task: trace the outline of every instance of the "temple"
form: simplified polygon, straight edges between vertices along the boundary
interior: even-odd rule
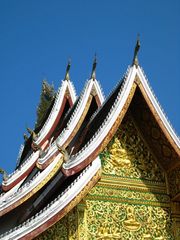
[[[3,174],[0,198],[0,240],[17,239],[55,240],[59,239],[68,240],[124,239],[161,240],[169,240],[180,239],[180,140],[173,129],[152,90],[143,70],[138,61],[138,53],[140,44],[138,39],[135,49],[133,61],[122,78],[106,99],[96,78],[96,57],[94,61],[91,75],[80,95],[76,96],[75,88],[70,78],[70,60],[68,63],[64,79],[57,91],[45,81],[43,81],[39,105],[37,111],[37,120],[33,129],[28,128],[24,138],[24,142],[21,146],[15,171],[8,175],[2,168],[0,172]]]

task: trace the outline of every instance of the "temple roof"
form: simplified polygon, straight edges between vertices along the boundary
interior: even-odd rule
[[[3,187],[15,183],[11,190],[8,191],[0,196],[0,214],[2,216],[2,225],[6,222],[11,213],[15,215],[12,223],[16,229],[9,225],[10,231],[1,236],[1,239],[13,238],[17,239],[25,237],[31,239],[56,222],[74,207],[83,198],[99,179],[101,175],[101,163],[99,156],[115,134],[125,116],[127,111],[131,112],[133,118],[138,126],[150,149],[153,149],[160,165],[166,173],[180,166],[180,140],[174,131],[155,96],[145,75],[143,70],[139,65],[137,59],[138,48],[136,52],[132,66],[128,67],[127,71],[123,77],[105,101],[99,84],[95,76],[96,59],[94,62],[91,77],[86,83],[81,95],[75,100],[74,90],[69,80],[68,68],[65,75],[67,79],[62,82],[62,86],[57,95],[52,110],[43,127],[32,142],[43,150],[44,154],[39,156],[40,150],[33,151],[29,158],[3,183]],[[51,130],[61,108],[66,93],[71,96],[72,102],[74,103],[64,116],[62,121]],[[23,185],[22,184],[35,166],[39,168],[34,177],[29,180]],[[20,218],[15,216],[17,211],[21,211],[26,206],[26,210]],[[43,203],[43,199],[47,199]],[[149,129],[148,134],[146,129]]]

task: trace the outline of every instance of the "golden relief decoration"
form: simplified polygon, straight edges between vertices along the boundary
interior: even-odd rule
[[[123,221],[123,223],[122,224],[125,229],[129,231],[138,231],[141,227],[141,223],[137,222],[139,221],[136,221],[135,217],[134,208],[133,206],[128,206],[126,209],[126,217],[127,219]]]
[[[86,210],[86,204],[81,202],[84,202],[82,201],[77,205],[78,219],[78,238],[79,240],[81,239],[86,240],[87,238],[87,224],[86,213],[85,208]]]
[[[154,207],[155,206],[137,205],[132,204],[130,205],[121,203],[101,201],[96,201],[86,200],[87,207],[85,210],[87,217],[86,216],[87,226],[87,240],[93,240],[100,239],[104,240],[107,239],[111,240],[116,239],[132,240],[147,239],[157,240],[164,239],[174,239],[172,232],[172,223],[170,217],[170,212],[168,208]],[[83,239],[82,237],[78,239]]]
[[[131,115],[127,113],[120,127],[111,141],[100,155],[102,161],[103,169],[103,173],[106,174],[114,175],[126,178],[135,178],[153,181],[161,182],[165,182],[164,175],[144,142],[140,136],[136,128]]]
[[[144,204],[158,205],[169,206],[170,200],[169,196],[167,194],[163,194],[148,192],[144,192],[131,190],[125,189],[119,189],[113,188],[109,186],[108,187],[104,187],[97,185],[96,187],[92,188],[90,192],[87,197],[87,199],[99,199],[115,201],[128,202],[130,202],[135,201],[136,203],[143,202],[144,202]]]

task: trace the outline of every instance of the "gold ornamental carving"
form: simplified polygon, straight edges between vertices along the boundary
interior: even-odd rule
[[[135,178],[154,181],[161,182],[165,182],[164,174],[143,140],[141,138],[130,114],[126,114],[126,115],[115,135],[111,141],[100,155],[102,160],[103,168],[103,174],[109,174],[119,176],[126,178],[130,178],[135,179]]]
[[[172,223],[170,217],[170,211],[168,208],[154,207],[142,205],[138,205],[107,202],[103,201],[91,201],[87,200],[86,216],[87,226],[87,240],[93,240],[100,239],[104,240],[106,239],[110,240],[117,239],[133,240],[140,239],[169,239],[173,240],[172,229]]]
[[[128,206],[126,209],[126,220],[123,221],[123,226],[126,230],[131,231],[137,231],[141,228],[141,224],[136,220],[134,212],[134,207],[132,206]]]

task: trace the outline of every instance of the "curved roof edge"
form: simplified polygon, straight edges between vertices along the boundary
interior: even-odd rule
[[[153,106],[166,129],[161,127],[165,135],[168,139],[172,138],[174,140],[170,142],[172,146],[180,157],[180,148],[179,150],[180,145],[178,136],[175,133],[166,118],[150,87],[146,78],[143,73],[142,69],[138,66],[133,65],[129,70],[128,75],[125,79],[117,97],[111,109],[106,118],[96,133],[89,141],[76,155],[72,156],[68,162],[63,164],[63,171],[67,176],[75,173],[79,171],[90,163],[91,159],[91,155],[97,156],[100,151],[102,151],[105,146],[112,137],[123,118],[133,97],[136,87],[141,85],[141,83],[144,88],[145,92],[151,101]],[[149,108],[152,107],[148,104]],[[141,91],[143,89],[140,87]]]
[[[59,153],[51,164],[43,171],[36,174],[32,180],[28,182],[11,194],[8,194],[9,192],[1,197],[0,200],[0,216],[1,216],[15,208],[20,205],[25,201],[35,194],[38,191],[55,175],[60,168],[62,164],[63,160],[63,157],[61,153]]]
[[[37,139],[35,141],[34,139],[34,144],[39,145],[43,140],[49,132],[52,127],[53,126],[56,119],[60,113],[63,105],[63,101],[66,96],[66,94],[69,99],[70,97],[71,108],[74,103],[76,99],[76,95],[74,86],[73,85],[70,80],[63,80],[61,86],[58,90],[54,104],[50,113],[44,125],[40,131],[37,135]]]
[[[160,126],[166,136],[169,135],[168,140],[170,136],[176,145],[177,146],[176,148],[173,144],[171,140],[170,142],[174,149],[174,147],[179,156],[180,156],[180,139],[176,133],[164,112],[158,100],[153,91],[145,74],[142,68],[138,66],[137,72],[139,77],[140,81],[136,81],[139,86],[139,87],[142,91],[141,86],[142,85],[138,83],[142,83],[143,86],[145,91],[153,106],[155,111],[157,112],[158,116],[161,120],[165,128],[162,128],[161,124]],[[151,108],[150,104],[148,104],[149,108]],[[157,119],[155,115],[156,121]],[[158,123],[159,125],[159,120]],[[167,129],[167,133],[166,131]]]
[[[34,216],[23,223],[17,227],[1,235],[0,236],[0,240],[4,240],[13,238],[14,240],[18,239],[22,239],[24,237],[29,239],[33,239],[34,237],[38,235],[46,229],[54,224],[58,221],[82,200],[82,199],[97,182],[101,175],[101,162],[98,156],[86,169],[83,170],[83,171],[72,183],[66,190],[55,199],[42,210]]]
[[[16,184],[30,172],[35,165],[36,162],[39,156],[39,150],[35,152],[34,152],[29,156],[25,162],[20,165],[13,173],[9,174],[7,179],[2,181],[2,186],[4,190],[7,190],[14,186]]]
[[[43,168],[47,166],[52,157],[58,150],[58,149],[57,145],[61,147],[66,148],[66,147],[73,138],[79,129],[88,111],[91,102],[92,96],[95,96],[98,106],[102,105],[104,98],[99,82],[95,79],[91,79],[86,82],[86,83],[84,88],[82,92],[76,107],[69,120],[67,124],[67,127],[63,129],[63,130],[56,140],[56,141],[51,144],[48,149],[48,153],[43,157],[45,158],[39,158],[37,162],[38,166],[38,167]]]
[[[56,97],[56,99],[50,114],[44,125],[38,134],[39,136],[37,140],[33,142],[38,145],[42,141],[49,131],[49,128],[51,128],[56,118],[61,110],[61,109],[63,102],[64,97],[67,95],[70,99],[71,104],[73,105],[76,99],[76,92],[73,83],[69,80],[62,80],[62,83],[58,90]],[[15,171],[8,175],[6,180],[3,180],[2,184],[3,190],[7,191],[24,178],[32,169],[34,167],[37,160],[39,156],[39,150],[37,151],[32,153],[25,162],[20,165]],[[49,122],[51,126],[48,125]],[[42,149],[43,151],[43,146]]]

